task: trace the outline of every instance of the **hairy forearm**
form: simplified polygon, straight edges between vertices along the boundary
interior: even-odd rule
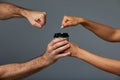
[[[49,64],[43,57],[39,57],[37,58],[32,60],[24,63],[19,63],[9,64],[1,66],[0,67],[0,80],[16,80],[21,79],[30,75],[48,66]]]
[[[84,61],[102,70],[115,74],[120,76],[120,61],[119,60],[115,60],[103,57],[95,55],[82,49],[82,50],[79,51],[75,57],[76,57],[83,60]]]
[[[4,2],[0,2],[0,20],[3,20],[16,17],[25,17],[27,15],[27,11],[29,11],[29,10],[16,5],[10,3]]]
[[[98,36],[103,39],[107,41],[113,42],[117,42],[118,40],[116,37],[116,29],[109,26],[98,23],[92,21],[84,18],[83,20],[85,20],[80,24],[82,25],[86,28],[91,31]]]

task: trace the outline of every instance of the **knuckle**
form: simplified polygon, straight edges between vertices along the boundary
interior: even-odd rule
[[[65,15],[64,18],[67,18],[69,16]]]
[[[50,42],[47,47],[49,48],[50,46]]]
[[[55,50],[51,52],[54,54],[56,54],[58,52]]]
[[[48,13],[44,12],[42,13],[45,15]]]
[[[52,48],[55,49],[57,48],[57,44],[55,45],[53,45]]]
[[[56,40],[55,38],[52,42],[53,45],[56,41]]]
[[[70,47],[70,44],[67,44],[66,47]]]
[[[46,13],[42,13],[41,16],[41,17],[45,18],[46,17]]]
[[[49,42],[48,47],[50,47],[51,43],[50,44]]]
[[[55,43],[60,39],[57,38],[56,37],[53,41],[53,43]]]
[[[37,24],[34,22],[32,22],[31,25],[34,26]]]
[[[43,28],[41,26],[37,26],[38,30],[39,29]]]
[[[50,54],[52,52],[52,48],[50,47],[49,46],[47,50]]]

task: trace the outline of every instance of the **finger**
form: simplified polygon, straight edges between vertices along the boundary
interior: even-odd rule
[[[42,26],[46,24],[46,19],[44,18],[39,18],[40,22],[38,23]]]
[[[57,49],[58,48],[67,44],[68,44],[68,41],[66,40],[59,42],[53,45],[53,50]]]
[[[38,28],[39,28],[43,27],[34,20],[29,20],[29,22],[30,22],[32,26],[34,26]]]
[[[43,12],[43,14],[40,18],[42,23],[43,22],[45,25],[46,21],[46,12]]]
[[[62,58],[68,56],[72,54],[69,52],[65,52],[67,53],[63,53],[56,56],[56,59]]]
[[[32,25],[35,26],[38,28],[42,28],[42,25],[37,22],[36,22]]]
[[[71,45],[67,44],[63,46],[58,48],[55,50],[54,50],[53,54],[58,54],[65,51],[66,50],[70,48],[70,46]]]
[[[36,24],[36,26],[40,27],[41,25],[41,27],[45,25],[46,21],[46,13],[45,12],[41,12],[43,13],[34,21],[39,24]]]
[[[69,20],[66,20],[66,23],[65,21],[61,27],[62,28],[66,28],[71,26],[72,24],[73,23]]]
[[[39,18],[41,21],[41,23],[39,24],[44,25],[45,25],[46,21],[46,13],[44,11],[42,16],[41,14],[41,17]]]
[[[63,41],[67,39],[65,38],[56,38],[52,40],[49,44],[49,46],[52,46],[57,43],[61,41]]]
[[[40,19],[40,18],[34,21],[36,22],[35,26],[40,27],[40,28],[46,24],[44,23],[46,23],[44,19]]]
[[[68,19],[64,17],[62,21],[62,24],[60,24],[64,27],[69,20]]]
[[[38,22],[36,23],[40,23],[41,22],[40,18],[34,21]]]
[[[53,44],[52,41],[49,45],[48,43],[48,49],[51,51],[55,51],[56,49],[60,47],[68,44],[68,41],[65,39],[66,40],[62,39],[61,40],[63,41],[55,42],[53,40]],[[58,40],[57,38],[56,40]],[[61,39],[59,39],[59,40],[60,40]],[[53,52],[53,53],[54,53],[55,52]]]
[[[67,18],[65,15],[62,20],[62,24],[60,25],[64,26],[65,22],[66,22]]]
[[[42,12],[46,17],[47,13],[45,12]]]
[[[72,21],[68,21],[67,23],[66,21],[65,27],[72,26]]]

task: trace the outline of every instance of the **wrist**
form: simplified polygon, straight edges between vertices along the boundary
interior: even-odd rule
[[[45,66],[46,65],[47,66],[53,64],[55,62],[53,60],[48,58],[46,55],[42,55],[41,58]]]
[[[85,59],[90,58],[88,57],[89,53],[89,52],[83,49],[79,49],[78,54],[76,57],[82,60],[87,60]]]
[[[24,9],[20,9],[19,11],[20,15],[24,17],[25,18],[27,18],[29,15],[29,11],[31,10]]]
[[[29,10],[15,5],[13,6],[8,7],[12,9],[9,10],[13,10],[11,12],[13,11],[13,17],[27,17],[28,13]]]
[[[74,55],[71,56],[78,58],[83,59],[83,58],[85,54],[85,50],[84,50],[80,48],[76,48],[76,51]]]
[[[84,24],[86,21],[86,19],[82,17],[78,17],[80,18],[78,20],[79,24]]]
[[[70,55],[73,57],[78,57],[79,55],[79,51],[80,53],[79,49],[81,49],[77,46],[75,46],[75,44],[70,45],[72,46],[72,45],[76,48],[72,48],[71,46],[70,50],[72,54]],[[75,50],[74,51],[74,49],[75,49]]]

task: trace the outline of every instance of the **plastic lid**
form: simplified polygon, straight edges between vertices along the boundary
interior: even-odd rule
[[[68,33],[62,33],[64,34],[60,33],[55,33],[54,38],[62,37],[63,38],[69,37]]]

